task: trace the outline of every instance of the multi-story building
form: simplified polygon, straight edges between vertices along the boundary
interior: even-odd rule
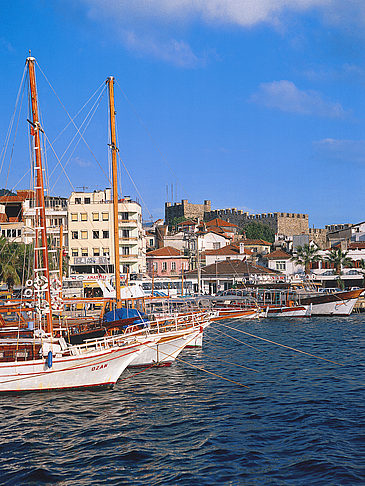
[[[5,195],[0,197],[0,219],[1,235],[14,242],[27,244],[32,242],[34,237],[35,215],[36,212],[35,207],[34,192],[30,190],[18,190],[16,195]],[[63,245],[67,246],[67,199],[61,197],[45,196],[45,208],[47,232],[51,239],[52,245],[59,247],[60,230],[61,224],[63,227]]]
[[[72,273],[114,273],[113,213],[111,189],[107,189],[90,192],[73,192],[69,198],[68,209],[69,244],[70,269]],[[145,247],[145,241],[143,237],[141,207],[139,203],[132,201],[128,196],[118,201],[118,225],[119,237],[120,269],[122,274],[142,273],[146,270]]]

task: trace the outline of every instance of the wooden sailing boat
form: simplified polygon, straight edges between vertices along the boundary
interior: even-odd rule
[[[145,345],[154,342],[153,338],[130,336],[126,339],[116,339],[111,336],[100,339],[91,340],[79,345],[69,345],[61,335],[54,336],[52,311],[61,307],[60,286],[56,274],[52,276],[49,265],[46,221],[45,214],[44,187],[41,147],[41,127],[38,114],[38,103],[35,74],[35,58],[27,57],[32,118],[30,122],[34,156],[33,161],[35,200],[35,234],[34,279],[27,281],[27,296],[32,298],[31,307],[22,304],[0,308],[0,315],[6,313],[7,321],[3,318],[8,334],[0,335],[0,392],[19,392],[69,389],[91,387],[112,387],[123,371],[137,354],[144,350]],[[23,317],[14,321],[19,332],[15,336],[9,323],[9,312]],[[27,333],[20,332],[20,327],[24,328],[27,324]]]
[[[130,363],[130,366],[143,366],[152,364],[159,365],[167,365],[172,363],[183,349],[189,344],[199,346],[202,341],[203,330],[208,325],[210,316],[207,312],[195,312],[190,315],[180,316],[176,316],[166,315],[160,322],[156,321],[149,322],[146,328],[146,322],[143,322],[142,329],[138,329],[134,324],[126,329],[127,334],[137,336],[152,336],[156,339],[156,343],[148,346]],[[116,306],[114,319],[118,321],[118,311],[122,306],[120,282],[119,241],[118,212],[117,153],[115,125],[114,86],[114,77],[109,77],[107,81],[109,94],[110,132],[111,139],[110,144],[112,155],[113,218],[114,240]]]

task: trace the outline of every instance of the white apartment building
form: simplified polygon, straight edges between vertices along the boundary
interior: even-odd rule
[[[16,195],[4,196],[0,197],[0,234],[12,242],[29,244],[34,240],[34,227],[35,209],[34,192],[30,190],[18,190]],[[60,226],[63,225],[63,245],[67,245],[67,198],[51,196],[45,196],[45,208],[47,231],[52,240],[52,244],[59,248]]]
[[[73,192],[69,198],[68,207],[68,229],[69,233],[68,248],[70,270],[71,274],[84,273],[114,273],[113,214],[113,210],[111,188],[90,192]],[[120,264],[120,270],[122,274],[139,274],[146,272],[146,262],[145,241],[143,237],[141,205],[127,197],[118,201],[118,217]]]

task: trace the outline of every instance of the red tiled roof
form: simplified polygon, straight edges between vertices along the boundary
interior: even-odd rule
[[[216,218],[207,222],[206,221],[206,226],[210,226],[227,227],[233,227],[238,228],[238,226],[229,222],[223,220],[219,218]]]
[[[188,225],[189,226],[198,224],[195,221],[191,220],[187,220],[177,224],[177,226],[184,226]]]
[[[203,255],[236,255],[240,254],[240,250],[238,246],[234,245],[227,245],[219,249],[207,250],[201,254]],[[252,251],[246,248],[244,250],[244,254],[247,255],[251,255]]]
[[[180,251],[175,248],[167,246],[168,247],[164,247],[148,252],[145,257],[151,257],[149,256],[158,257],[184,257],[184,255],[182,255]]]
[[[291,257],[291,255],[281,249],[279,249],[269,253],[271,254],[264,255],[264,258],[266,258],[270,260],[283,259],[290,259]]]
[[[365,249],[365,242],[352,242],[348,244],[348,249]]]
[[[246,245],[256,245],[267,246],[271,246],[271,243],[266,241],[262,239],[244,239],[242,242]]]
[[[206,231],[201,230],[196,233],[197,234],[203,235],[209,233],[213,233],[225,238],[228,239],[228,240],[232,238],[229,236],[223,231],[218,228],[210,228],[208,229],[204,230]]]
[[[280,274],[280,272],[263,267],[259,265],[255,265],[242,260],[225,260],[201,268],[201,276],[220,275],[233,275],[238,277],[256,274],[268,274],[275,275]],[[197,269],[187,272],[186,276],[193,276],[197,275]]]

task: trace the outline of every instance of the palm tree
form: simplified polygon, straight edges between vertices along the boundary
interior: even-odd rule
[[[342,267],[347,266],[352,266],[352,260],[346,255],[348,255],[348,251],[344,251],[344,252],[339,248],[337,249],[331,249],[325,259],[327,261],[330,263],[334,264],[335,268],[336,274],[340,276],[342,272]]]
[[[310,263],[321,261],[322,257],[318,253],[319,249],[315,247],[311,247],[309,244],[305,244],[302,246],[298,246],[296,249],[296,254],[290,259],[298,264],[303,265],[305,269],[305,274],[310,274]]]

